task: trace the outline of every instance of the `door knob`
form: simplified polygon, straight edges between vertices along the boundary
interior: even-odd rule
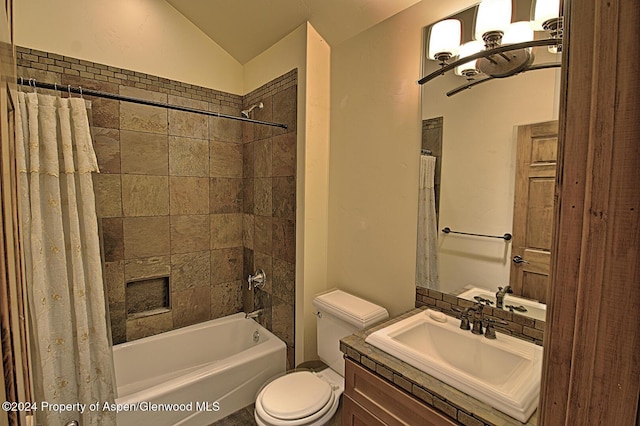
[[[517,255],[513,257],[512,260],[515,264],[521,264],[523,263],[528,264],[530,263],[521,257],[522,256]]]

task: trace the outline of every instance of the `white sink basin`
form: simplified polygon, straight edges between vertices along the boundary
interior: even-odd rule
[[[445,323],[436,321],[430,317],[431,310],[426,310],[375,332],[366,338],[366,342],[396,357],[469,395],[522,422],[526,422],[537,407],[541,380],[542,347],[499,333],[496,340],[490,340],[481,335],[475,335],[459,328],[460,321],[448,316]]]
[[[546,320],[546,305],[536,301],[511,295],[506,293],[502,310],[510,310],[505,306],[509,305],[522,306],[528,311],[524,312],[514,311],[515,313],[533,318],[537,320]],[[495,294],[486,289],[475,287],[473,287],[457,295],[457,297],[473,301],[476,296],[493,301],[492,307],[496,307],[496,299]]]

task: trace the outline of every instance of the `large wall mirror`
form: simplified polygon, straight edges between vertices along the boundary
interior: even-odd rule
[[[446,93],[466,83],[466,78],[450,72],[422,85],[423,149],[428,149],[438,164],[435,177],[437,216],[435,256],[437,260],[437,279],[417,280],[416,285],[467,298],[481,297],[494,301],[499,287],[512,290],[505,300],[510,310],[524,308],[523,314],[544,320],[549,254],[553,213],[553,198],[560,85],[560,68],[551,68],[521,73],[505,78],[497,78],[449,97]],[[476,6],[453,16],[462,21],[462,42],[472,39],[477,10]],[[513,0],[512,22],[531,19],[532,0]],[[544,46],[532,48],[536,63],[560,63],[562,54]],[[424,30],[423,76],[440,68],[439,63],[427,57],[431,27]],[[513,239],[483,237],[465,234],[479,234],[498,237],[512,233]],[[535,39],[549,37],[542,31],[535,31]],[[455,232],[443,233],[444,227]]]

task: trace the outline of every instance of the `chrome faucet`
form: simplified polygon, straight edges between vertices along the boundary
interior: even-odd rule
[[[265,286],[266,282],[266,274],[263,269],[258,269],[254,275],[249,275],[247,279],[248,285],[248,289],[250,292],[253,288],[257,288],[261,289]]]
[[[513,291],[510,285],[508,285],[503,288],[504,287],[498,287],[498,292],[496,292],[496,307],[502,309],[503,307],[505,295],[513,293]]]
[[[245,318],[247,319],[252,318],[250,319],[255,319],[262,314],[263,314],[263,309],[259,309],[249,313],[245,313]]]

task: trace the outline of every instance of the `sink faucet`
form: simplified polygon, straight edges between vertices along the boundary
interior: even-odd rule
[[[249,313],[245,313],[245,318],[248,319],[250,318],[255,319],[260,315],[263,314],[263,309],[259,309]]]
[[[498,291],[496,294],[496,307],[499,308],[503,308],[504,300],[506,294],[514,293],[510,285],[508,285],[503,288],[504,287],[498,287]]]
[[[484,318],[483,309],[485,305],[481,303],[477,303],[469,310],[473,312],[472,319],[473,323],[471,332],[474,334],[481,335],[483,334],[483,326]]]

